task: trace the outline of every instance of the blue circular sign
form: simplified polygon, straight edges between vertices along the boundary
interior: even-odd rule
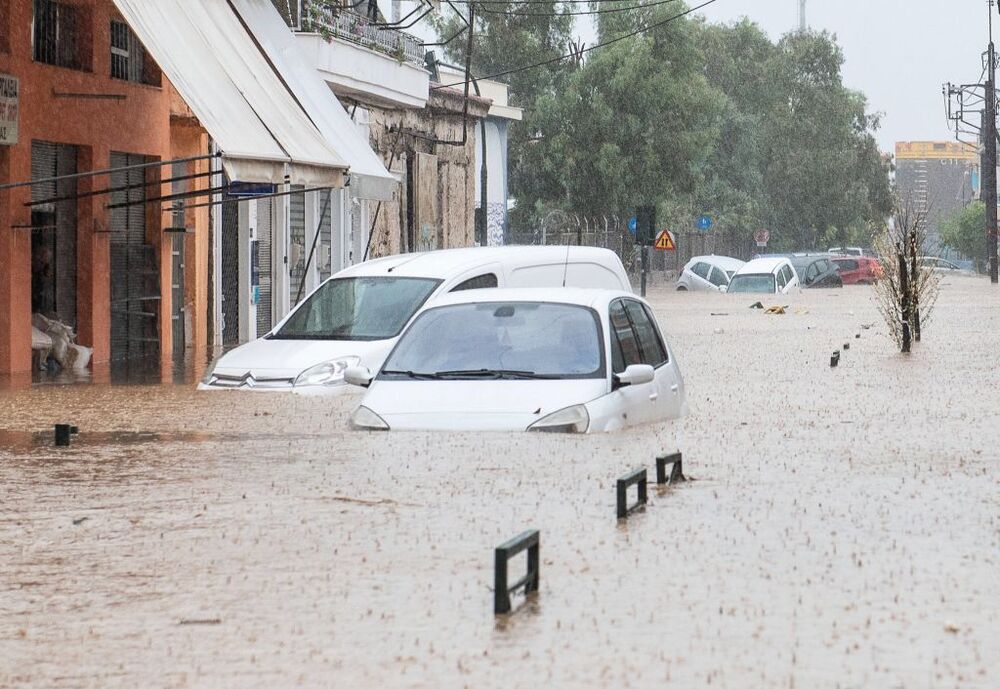
[[[637,230],[637,216],[631,216],[628,221],[628,228],[631,234],[636,234]]]
[[[698,230],[706,231],[710,229],[713,225],[713,221],[711,217],[707,215],[703,215],[698,218],[697,224]]]

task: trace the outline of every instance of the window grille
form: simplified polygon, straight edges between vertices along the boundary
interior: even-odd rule
[[[147,63],[144,47],[134,33],[126,23],[114,20],[111,23],[111,77],[137,83],[142,83],[159,86],[159,73],[151,63]]]
[[[33,27],[33,59],[37,62],[84,71],[89,69],[83,38],[85,34],[85,9],[80,7],[50,0],[34,0]]]

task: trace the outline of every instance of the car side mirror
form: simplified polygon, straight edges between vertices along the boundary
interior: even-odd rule
[[[616,389],[632,385],[638,385],[651,382],[655,379],[655,373],[654,369],[651,365],[641,364],[634,364],[627,367],[623,372],[613,375],[613,388]]]
[[[367,388],[371,383],[374,377],[369,368],[361,366],[351,366],[345,369],[344,380],[349,384]]]

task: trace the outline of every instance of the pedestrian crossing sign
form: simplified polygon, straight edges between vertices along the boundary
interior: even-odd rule
[[[655,241],[654,248],[659,250],[672,251],[676,249],[675,241],[673,236],[667,229],[660,232]]]

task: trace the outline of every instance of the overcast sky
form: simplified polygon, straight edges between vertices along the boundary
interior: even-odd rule
[[[981,55],[988,41],[987,18],[987,0],[807,0],[807,19],[809,28],[834,32],[845,54],[844,80],[849,87],[863,91],[868,96],[870,110],[884,112],[882,128],[877,135],[882,150],[892,151],[897,140],[948,140],[953,138],[946,125],[941,87],[944,82],[969,83],[978,79],[982,68]],[[711,21],[732,22],[745,15],[757,23],[775,39],[798,25],[798,0],[718,0],[700,12]],[[589,44],[594,42],[592,27],[581,24],[577,29]],[[699,0],[687,0],[691,6],[700,4]],[[1000,32],[1000,22],[995,19],[996,29]]]

